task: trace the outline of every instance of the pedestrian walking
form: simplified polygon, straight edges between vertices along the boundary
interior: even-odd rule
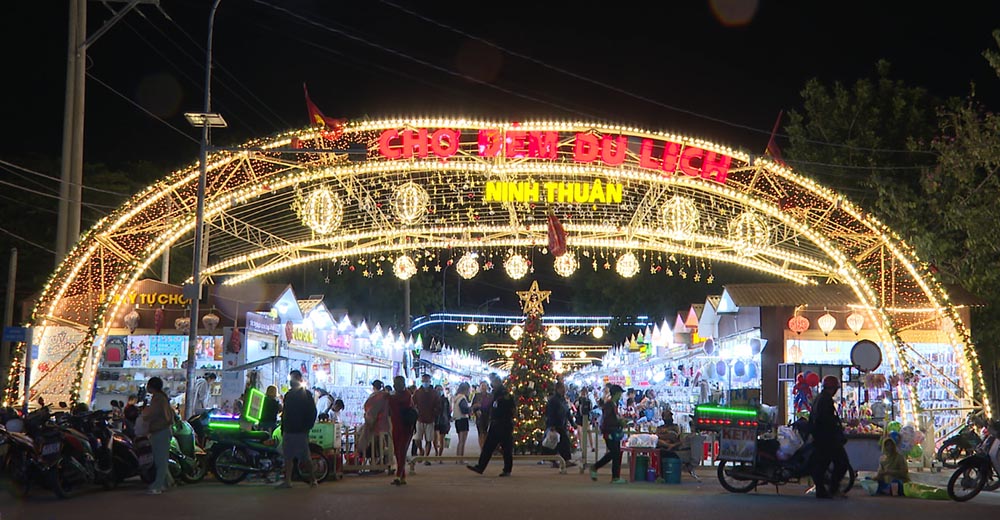
[[[452,419],[452,411],[451,402],[444,389],[441,385],[436,385],[435,390],[439,396],[440,406],[440,410],[435,425],[435,455],[439,457],[443,455],[445,447],[447,436],[450,432]],[[443,465],[443,460],[439,462]]]
[[[477,430],[477,438],[481,451],[486,439],[490,418],[490,413],[492,406],[492,398],[487,381],[481,381],[476,395],[473,397],[472,406],[475,417],[475,422]]]
[[[266,390],[264,399],[262,405],[260,418],[258,425],[260,430],[272,433],[277,426],[277,419],[278,415],[282,410],[282,406],[277,398],[277,387],[273,385],[269,385]]]
[[[844,446],[847,441],[840,419],[837,414],[833,398],[840,388],[840,381],[836,376],[830,375],[823,379],[821,392],[813,404],[809,420],[814,449],[810,462],[811,473],[816,489],[816,497],[823,499],[846,496],[840,488],[840,482],[850,466]],[[829,481],[827,479],[827,471],[831,471]]]
[[[435,425],[441,410],[441,399],[431,386],[431,376],[424,373],[421,377],[421,386],[416,391],[413,397],[418,413],[418,420],[416,428],[416,441],[420,451],[420,455],[424,457],[431,455],[431,448],[436,436]],[[425,461],[425,465],[430,465],[430,461]]]
[[[490,379],[493,388],[491,418],[485,442],[477,464],[466,466],[470,470],[480,474],[484,472],[494,452],[498,446],[502,448],[504,466],[500,477],[507,477],[511,475],[513,459],[513,426],[515,407],[514,399],[504,386],[503,382],[497,374],[491,372]]]
[[[358,436],[357,447],[359,453],[371,452],[371,457],[376,457],[376,449],[371,447],[377,443],[379,450],[385,450],[385,436],[390,432],[390,424],[388,404],[390,394],[384,390],[384,384],[379,380],[374,380],[372,384],[372,392],[364,404],[364,424]],[[378,456],[388,461],[388,454],[384,451],[379,451]]]
[[[284,408],[281,427],[282,431],[282,446],[284,461],[284,480],[275,487],[282,489],[291,488],[291,478],[295,464],[308,468],[309,487],[315,487],[317,483],[314,473],[309,445],[309,432],[316,423],[317,412],[316,405],[310,393],[302,384],[302,373],[298,370],[292,370],[289,375],[290,390],[283,396]]]
[[[592,419],[593,403],[590,396],[590,387],[585,385],[581,389],[576,404],[576,409],[578,414],[578,418],[581,453],[581,462],[585,467],[587,463],[589,450],[592,449],[588,445]]]
[[[148,489],[147,494],[156,495],[160,494],[173,484],[172,479],[168,471],[169,450],[172,436],[171,429],[174,418],[174,412],[163,389],[163,380],[158,377],[151,377],[146,384],[146,388],[151,396],[150,404],[142,411],[141,417],[149,434],[156,471],[156,476],[154,481]]]
[[[620,385],[612,385],[609,390],[610,397],[602,403],[601,432],[606,443],[607,451],[601,459],[596,462],[591,471],[591,479],[595,481],[598,479],[598,470],[610,462],[612,466],[612,484],[623,484],[628,482],[620,476],[622,459],[621,442],[624,435],[622,420],[618,412],[619,406],[624,390]]]
[[[567,467],[576,466],[571,461],[571,446],[567,426],[570,419],[570,410],[566,395],[567,390],[565,384],[560,382],[555,384],[555,391],[552,396],[548,399],[546,409],[546,429],[550,429],[558,433],[559,437],[559,441],[555,449],[558,454],[565,460]]]
[[[461,457],[465,456],[465,446],[469,432],[470,426],[470,414],[472,410],[469,398],[470,386],[466,381],[459,385],[455,396],[452,401],[452,410],[456,431],[458,435],[458,440],[456,446],[456,456]],[[459,460],[457,464],[464,464],[464,460]]]
[[[393,380],[393,387],[394,393],[388,398],[388,408],[392,431],[392,440],[394,451],[396,467],[396,476],[391,485],[406,485],[406,476],[405,472],[407,448],[417,422],[417,412],[413,406],[413,395],[406,387],[405,377],[396,375]]]

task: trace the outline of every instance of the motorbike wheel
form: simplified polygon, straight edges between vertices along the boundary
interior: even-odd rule
[[[984,490],[989,491],[995,491],[1000,489],[1000,478],[998,478],[997,472],[992,470],[992,467],[991,470],[984,485]]]
[[[313,467],[313,474],[317,482],[322,482],[326,480],[329,475],[329,464],[321,448],[315,445],[310,445],[310,456]],[[304,480],[308,472],[304,462],[299,462],[298,466],[295,468],[294,475],[296,479]]]
[[[746,463],[735,462],[731,461],[720,461],[717,472],[718,479],[723,488],[732,493],[747,493],[755,488],[758,484],[758,480],[742,480],[733,478],[728,474],[732,469],[739,468],[746,466],[746,469],[750,470],[750,465]]]
[[[31,482],[31,478],[28,454],[25,450],[17,449],[9,453],[6,463],[6,469],[8,477],[11,483],[11,488],[15,496],[21,498],[26,498],[30,492]]]
[[[74,487],[72,482],[67,478],[68,466],[63,458],[48,471],[48,483],[50,488],[58,498],[65,499],[71,497],[74,492]]]
[[[967,501],[973,498],[981,492],[985,485],[989,474],[984,470],[983,465],[979,460],[970,460],[961,464],[949,480],[947,490],[949,497],[956,501],[961,502]]]
[[[182,480],[188,483],[197,483],[203,480],[208,471],[208,461],[206,455],[199,455],[194,457],[194,461],[191,467],[188,468],[188,471],[183,472],[181,476]]]
[[[857,476],[857,473],[852,466],[848,465],[847,471],[843,478],[846,479],[846,486],[845,484],[842,490],[842,493],[847,493],[852,489],[855,484]],[[832,469],[833,471],[832,465],[828,469],[826,473],[826,478],[827,482],[832,482]]]
[[[954,469],[958,468],[961,461],[973,454],[974,449],[959,444],[961,439],[953,438],[945,441],[938,451],[936,455],[937,460],[941,462],[943,466],[950,469]]]
[[[234,485],[242,481],[248,476],[248,472],[244,470],[232,468],[231,466],[246,466],[250,465],[250,459],[243,449],[235,448],[220,452],[214,459],[212,470],[218,480],[226,484]]]

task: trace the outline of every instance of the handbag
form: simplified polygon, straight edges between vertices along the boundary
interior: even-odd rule
[[[555,449],[559,443],[560,437],[559,433],[553,429],[546,429],[545,435],[541,443],[543,448],[550,449]]]
[[[415,428],[418,418],[418,413],[416,409],[412,407],[408,407],[402,409],[402,416],[403,422],[406,427],[410,429]]]
[[[148,436],[149,434],[149,425],[145,418],[141,415],[136,419],[134,431],[135,430],[135,437]]]

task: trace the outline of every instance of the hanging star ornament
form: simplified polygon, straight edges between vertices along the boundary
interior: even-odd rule
[[[544,315],[543,302],[548,302],[552,291],[545,291],[539,290],[537,281],[533,281],[528,291],[516,291],[521,301],[524,314],[529,315]]]

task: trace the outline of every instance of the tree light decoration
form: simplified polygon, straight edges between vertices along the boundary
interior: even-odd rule
[[[552,325],[548,328],[546,332],[547,337],[551,341],[556,341],[560,338],[562,334],[561,329],[557,326]]]
[[[855,312],[853,312],[849,315],[848,315],[845,321],[852,332],[857,336],[864,327],[865,323],[865,319],[863,315]]]
[[[428,212],[430,202],[430,198],[426,190],[422,187],[413,182],[408,182],[397,188],[393,194],[392,203],[392,208],[395,215],[399,220],[405,224],[410,225],[420,222]]]
[[[604,329],[603,328],[599,326],[595,326],[592,331],[592,334],[595,339],[599,339],[603,337],[604,333]]]
[[[564,277],[569,277],[575,272],[579,265],[574,253],[568,252],[554,259],[554,269],[557,274]]]
[[[688,197],[676,195],[666,201],[661,209],[661,219],[668,237],[677,240],[687,239],[697,232],[699,227],[700,215],[695,201]]]
[[[516,341],[520,339],[524,333],[524,329],[519,325],[515,325],[509,330],[509,335],[512,339]],[[509,358],[509,353],[508,356]]]
[[[465,279],[471,279],[477,275],[480,269],[480,267],[477,259],[478,255],[476,253],[466,252],[458,261],[455,267],[458,274]]]
[[[822,332],[823,332],[824,336],[828,336],[831,331],[836,327],[837,321],[835,317],[828,312],[820,316],[817,320],[817,324]]]
[[[344,213],[343,203],[339,195],[326,187],[319,187],[300,200],[293,204],[293,209],[297,213],[303,224],[319,235],[327,235],[338,229],[341,225]]]
[[[770,239],[770,230],[764,218],[752,210],[741,214],[731,221],[729,225],[729,237],[733,244],[733,249],[738,255],[746,257],[754,256],[768,246]]]
[[[393,272],[400,280],[407,280],[417,273],[417,268],[415,263],[412,258],[405,254],[398,257],[393,264]]]
[[[466,327],[466,331],[470,336],[474,336],[478,333],[479,329],[478,325],[475,323],[471,323]]]
[[[504,267],[509,277],[516,280],[523,278],[528,272],[529,266],[525,258],[518,254],[512,254],[504,263]]]
[[[634,276],[639,272],[640,268],[638,260],[632,252],[627,252],[619,257],[616,263],[615,268],[619,275],[625,278],[630,278]]]

